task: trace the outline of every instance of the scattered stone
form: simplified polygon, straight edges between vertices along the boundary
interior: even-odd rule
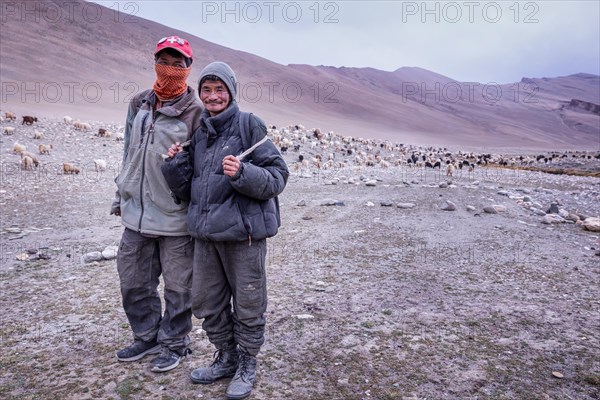
[[[541,223],[546,224],[564,223],[565,221],[566,220],[556,214],[546,214],[542,219]]]
[[[552,204],[551,202],[549,209],[545,212],[548,214],[558,214],[559,212],[558,204],[553,202]]]
[[[369,180],[365,182],[366,187],[367,186],[371,186],[370,187],[376,186],[377,182],[377,180],[371,179],[373,180]]]
[[[373,207],[375,204],[373,202],[369,201],[364,204],[368,207]]]
[[[469,211],[475,211],[476,209],[475,207],[471,205],[467,205],[466,210]]]
[[[310,220],[314,217],[308,216],[303,216],[302,219],[305,220]]]
[[[36,254],[36,258],[42,260],[47,260],[51,259],[51,256],[48,254],[41,251],[40,251]]]
[[[541,216],[543,216],[547,214],[542,210],[538,208],[532,207],[531,206],[530,211],[531,211],[535,214]]]
[[[586,230],[594,232],[600,232],[600,217],[587,217],[583,222],[583,228]]]
[[[448,200],[445,200],[445,204],[440,208],[445,211],[455,211],[456,209],[456,205],[452,202]]]
[[[333,199],[325,199],[319,204],[322,206],[343,206],[345,205],[343,201],[341,201]]]
[[[25,253],[21,253],[16,256],[16,260],[23,261],[25,261],[29,259],[29,254]]]
[[[525,225],[534,227],[537,225],[533,224],[530,224],[524,221],[520,220],[517,221],[517,222]]]
[[[523,196],[523,201],[526,202],[532,202],[532,198],[529,196]]]
[[[564,209],[559,209],[558,215],[562,217],[563,218],[567,218],[569,216],[569,212]]]
[[[104,259],[107,260],[115,259],[117,256],[118,250],[118,246],[107,246],[102,252],[101,254]]]
[[[397,206],[397,208],[405,209],[409,209],[415,207],[415,204],[413,203],[399,203],[395,206]]]
[[[302,320],[310,319],[314,319],[314,316],[309,314],[298,314],[300,315],[295,315],[295,318]]]
[[[497,209],[493,206],[484,206],[483,211],[487,213],[493,214],[497,214],[498,213]]]
[[[562,218],[567,219],[565,220],[575,222],[579,221],[579,216],[576,214],[570,214],[570,213],[565,217]],[[562,215],[560,216],[562,217]]]
[[[509,192],[505,190],[501,190],[497,192],[497,194],[508,197],[509,196]]]
[[[305,200],[301,200],[301,201],[297,203],[297,206],[302,207],[306,206],[306,202]]]
[[[438,186],[440,188],[448,188],[448,183],[444,182],[440,182]]]
[[[81,263],[86,264],[97,261],[102,261],[103,259],[102,253],[98,251],[94,251],[94,252],[87,253],[81,256]]]
[[[494,207],[498,213],[502,212],[506,212],[507,211],[507,207],[503,205],[492,205],[492,207]]]
[[[555,377],[559,379],[565,378],[563,377],[565,376],[561,373],[557,371],[553,371],[552,374]]]
[[[414,184],[419,184],[420,182],[419,180],[415,179],[414,179],[409,183]]]
[[[382,207],[392,207],[393,205],[393,203],[388,201],[384,201],[380,202],[380,204]]]

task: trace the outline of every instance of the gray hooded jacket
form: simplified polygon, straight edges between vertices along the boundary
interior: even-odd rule
[[[138,232],[164,236],[179,236],[188,234],[186,223],[187,201],[176,205],[171,196],[171,193],[160,169],[163,162],[162,155],[167,153],[169,147],[176,142],[183,142],[189,139],[198,126],[202,106],[194,89],[188,87],[188,91],[172,102],[167,102],[159,109],[153,112],[153,106],[156,101],[156,96],[152,90],[141,92],[132,99],[128,113],[125,134],[125,144],[122,170],[115,180],[118,188],[115,202],[120,205],[123,226]]]

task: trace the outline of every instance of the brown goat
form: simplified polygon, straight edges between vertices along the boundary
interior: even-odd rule
[[[22,117],[23,119],[22,124],[31,125],[35,122],[39,121],[38,120],[37,117],[28,116],[24,116]]]

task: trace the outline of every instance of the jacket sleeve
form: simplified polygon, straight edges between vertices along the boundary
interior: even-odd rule
[[[194,169],[194,160],[196,141],[199,134],[196,131],[192,137],[190,145],[187,149],[176,154],[174,158],[165,160],[161,166],[161,171],[172,193],[176,197],[175,201],[179,200],[190,201],[191,197],[191,188]]]
[[[240,193],[251,198],[259,200],[267,200],[276,197],[284,190],[289,174],[287,165],[279,152],[273,143],[269,139],[267,141],[254,150],[249,156],[250,162],[242,162],[242,167],[240,172],[235,176],[230,179],[230,185]],[[250,122],[252,143],[256,143],[266,135],[266,127],[262,121],[253,116]]]
[[[161,166],[161,171],[173,195],[176,196],[175,200],[177,203],[177,198],[181,200],[188,201],[190,200],[192,176],[193,176],[193,165],[189,151],[181,151],[172,159],[165,160]]]
[[[121,167],[121,171],[125,164],[127,156],[130,143],[131,131],[133,123],[139,107],[138,106],[135,98],[130,101],[126,119],[125,123],[124,140],[124,146],[123,157]],[[121,197],[118,189],[117,189],[112,203],[111,208],[110,214],[115,214],[120,208]],[[117,178],[115,178],[116,183]]]

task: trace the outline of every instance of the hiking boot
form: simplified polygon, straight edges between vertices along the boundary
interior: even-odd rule
[[[138,360],[150,354],[157,354],[160,350],[160,345],[156,341],[146,342],[136,339],[133,344],[123,349],[116,352],[116,356],[119,361],[129,362]]]
[[[231,381],[227,389],[226,394],[227,399],[232,400],[237,400],[246,398],[251,394],[256,378],[256,368],[257,362],[256,357],[242,351],[241,350],[239,358],[239,365],[234,377]]]
[[[193,383],[209,384],[219,379],[233,376],[236,372],[238,365],[238,350],[236,346],[227,350],[217,350],[215,353],[215,357],[213,362],[209,367],[199,368],[192,371],[190,376]]]
[[[191,354],[191,349],[186,348],[180,352],[172,350],[167,347],[162,347],[159,356],[152,360],[152,365],[151,372],[164,372],[169,371],[177,367],[182,359],[186,357],[189,354]]]

